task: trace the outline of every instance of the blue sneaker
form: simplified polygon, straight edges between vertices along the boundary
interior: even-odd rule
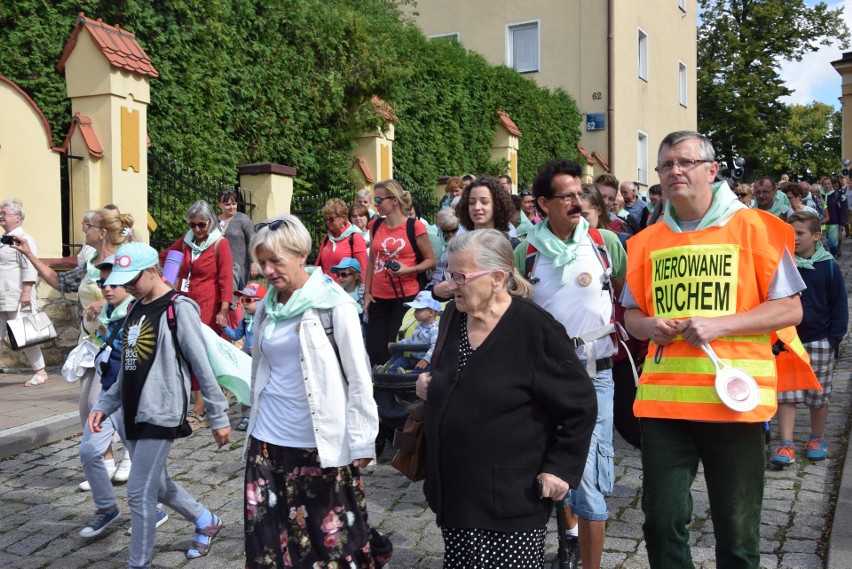
[[[120,516],[120,511],[116,506],[108,510],[97,510],[95,515],[86,526],[79,533],[80,537],[87,538],[93,538],[99,535]]]
[[[795,462],[795,450],[791,441],[781,441],[781,443],[773,452],[770,461],[773,465],[780,467],[786,467]]]
[[[826,448],[823,436],[810,435],[807,445],[806,456],[807,459],[813,461],[818,461],[825,460],[827,456]]]
[[[158,503],[156,511],[156,520],[155,528],[158,528],[166,522],[170,518],[166,510],[162,504]],[[124,534],[128,536],[132,535],[132,527],[128,527]]]

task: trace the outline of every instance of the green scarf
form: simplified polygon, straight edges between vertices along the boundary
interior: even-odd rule
[[[554,266],[564,268],[560,284],[565,285],[570,280],[569,269],[570,264],[576,259],[579,246],[584,242],[588,233],[589,225],[585,218],[581,218],[575,229],[571,239],[564,241],[558,238],[549,228],[549,220],[545,220],[534,226],[527,236],[527,240],[536,250],[550,259]]]
[[[87,260],[86,265],[86,276],[91,282],[95,282],[100,279],[100,269],[95,267],[95,262],[98,257],[98,251],[96,250],[91,257]]]
[[[810,258],[805,258],[795,255],[796,264],[798,268],[805,269],[814,270],[814,264],[820,262],[834,258],[830,253],[825,250],[821,242],[817,242],[815,248],[814,254]]]
[[[204,251],[215,243],[218,239],[222,237],[222,234],[218,228],[214,228],[209,232],[205,241],[200,244],[194,244],[194,235],[191,229],[189,230],[184,237],[184,242],[191,248],[193,252],[200,255]]]
[[[105,340],[109,325],[110,324],[126,317],[128,307],[134,300],[134,296],[128,296],[122,303],[114,307],[108,303],[104,303],[102,310],[98,317],[98,326],[92,334],[92,338],[96,341],[97,345],[102,345]],[[108,309],[112,307],[112,311],[108,313]]]
[[[516,235],[520,238],[524,237],[531,232],[534,226],[525,213],[521,210],[519,218],[519,224],[516,228]]]
[[[348,223],[347,226],[341,233],[338,237],[333,236],[329,231],[327,234],[327,239],[331,242],[332,246],[332,252],[336,251],[336,244],[346,238],[350,235],[356,233],[360,233],[357,227],[350,223]]]
[[[788,210],[790,209],[791,205],[788,199],[784,193],[777,191],[772,206],[768,212],[777,217],[785,217]]]
[[[731,191],[726,182],[722,181],[711,185],[713,197],[710,207],[701,220],[696,230],[725,225],[739,209],[746,209],[745,205],[740,202],[735,194]],[[663,220],[672,232],[677,233],[682,232],[678,222],[675,210],[671,200],[667,200],[664,209]]]
[[[309,267],[305,269],[310,276],[303,286],[295,291],[284,305],[277,301],[278,292],[274,287],[270,287],[263,301],[267,319],[263,332],[264,338],[270,338],[278,321],[286,320],[299,316],[309,309],[327,309],[348,303],[354,304],[360,310],[356,301],[318,267]]]

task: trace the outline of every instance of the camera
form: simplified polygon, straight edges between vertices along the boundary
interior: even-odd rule
[[[14,236],[7,234],[3,234],[0,238],[0,243],[7,245],[12,245],[17,243],[19,241]]]
[[[400,263],[395,260],[391,259],[389,259],[384,262],[384,267],[390,271],[395,271],[399,270],[401,266]]]

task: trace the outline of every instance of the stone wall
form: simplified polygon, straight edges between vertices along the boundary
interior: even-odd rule
[[[77,311],[77,294],[61,294],[39,278],[37,286],[37,298],[40,309],[48,314],[57,331],[57,338],[41,345],[43,355],[48,366],[62,365],[69,351],[77,344],[79,337],[79,331]],[[7,335],[3,330],[2,346],[0,350],[0,369],[4,370],[17,369],[29,369],[29,363],[21,351],[12,351]]]

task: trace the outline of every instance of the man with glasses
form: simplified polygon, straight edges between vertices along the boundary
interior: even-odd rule
[[[743,205],[724,182],[713,183],[719,168],[711,141],[697,132],[682,131],[669,134],[659,146],[657,171],[667,200],[664,218],[628,241],[627,285],[621,297],[628,331],[638,339],[650,341],[633,409],[641,423],[642,443],[644,533],[650,566],[655,569],[693,568],[688,527],[693,515],[690,488],[702,461],[715,535],[716,566],[731,569],[757,569],[760,564],[760,523],[765,469],[764,425],[776,412],[776,363],[769,334],[776,332],[785,341],[784,349],[798,354],[795,335],[789,336],[789,328],[799,323],[802,313],[799,292],[805,288],[792,257],[794,238],[791,228],[779,219]],[[728,389],[716,392],[714,365],[701,347],[708,344],[723,361],[734,361],[755,379],[758,397],[753,408],[739,407]],[[732,391],[739,398],[743,391]]]
[[[826,236],[829,247],[829,252],[837,258],[841,257],[842,234],[840,228],[848,223],[849,215],[849,211],[846,205],[846,194],[841,192],[840,181],[836,178],[830,178],[826,176],[821,180],[822,190],[821,195],[825,202],[825,209],[826,215],[824,221],[826,228]]]
[[[783,218],[790,208],[790,203],[783,191],[779,193],[773,180],[767,176],[761,176],[753,185],[753,194],[758,209],[767,212],[776,217]]]
[[[563,505],[570,511],[566,525],[568,529],[569,567],[575,567],[579,556],[585,569],[600,568],[608,516],[606,497],[613,490],[614,472],[612,439],[614,386],[612,376],[612,357],[616,350],[612,339],[613,295],[614,281],[624,279],[626,264],[625,253],[617,235],[609,231],[591,228],[582,215],[582,167],[574,161],[552,160],[541,168],[533,184],[533,193],[539,209],[547,217],[527,234],[527,241],[515,248],[515,266],[533,285],[532,300],[547,311],[564,326],[577,347],[577,354],[593,381],[597,398],[597,418],[580,487],[571,490]]]

